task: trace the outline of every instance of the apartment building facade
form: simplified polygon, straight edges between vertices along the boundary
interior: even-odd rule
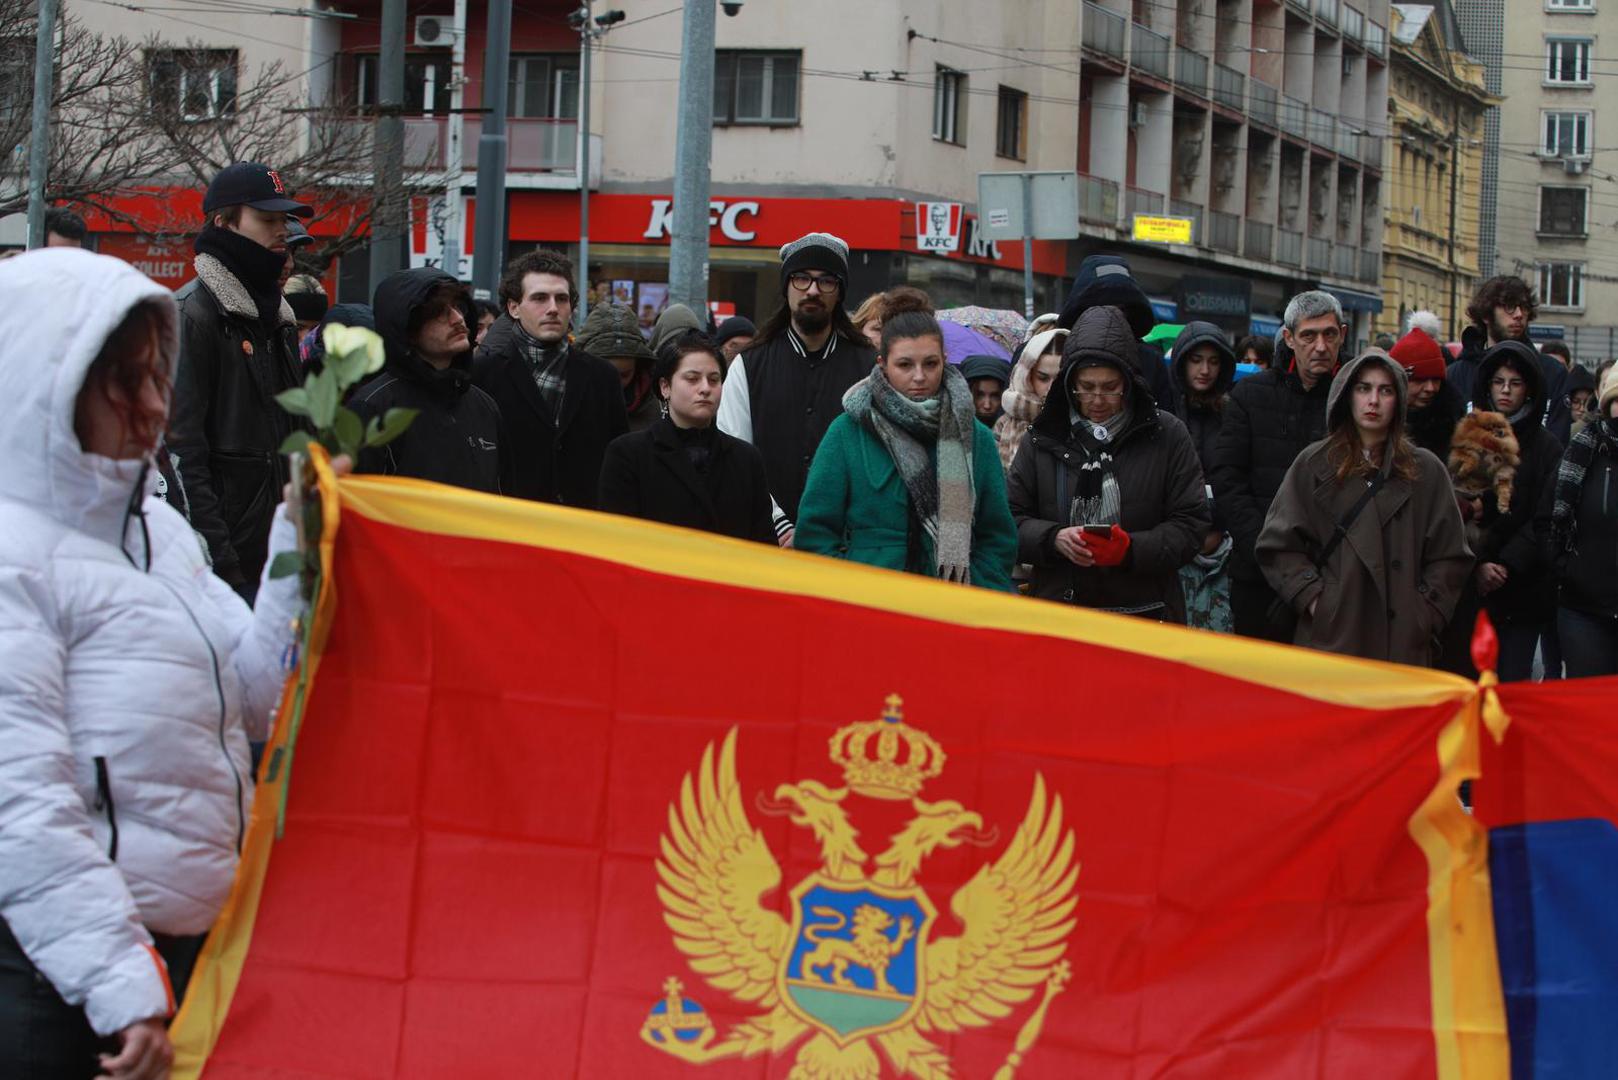
[[[1493,162],[1494,184],[1484,186],[1485,214],[1495,221],[1492,250],[1485,231],[1483,272],[1518,274],[1535,288],[1541,311],[1532,332],[1539,340],[1564,339],[1579,360],[1589,365],[1618,354],[1618,181],[1613,135],[1618,128],[1618,6],[1604,0],[1457,0],[1457,9],[1475,55],[1484,62],[1491,87],[1502,96],[1495,123],[1485,133],[1485,152]]]
[[[1288,295],[1321,285],[1340,295],[1363,341],[1379,308],[1388,52],[1386,0],[1106,0],[1077,4],[1039,0],[1010,5],[871,0],[852,18],[840,8],[751,4],[718,21],[711,181],[711,297],[754,317],[778,303],[774,248],[809,228],[839,233],[853,248],[851,300],[900,280],[927,287],[941,302],[1021,307],[1022,244],[988,241],[975,220],[977,177],[982,172],[1044,170],[1080,173],[1079,239],[1034,243],[1037,305],[1055,307],[1080,260],[1099,251],[1127,254],[1165,320],[1213,318],[1235,333],[1274,332]],[[579,140],[579,36],[567,24],[572,5],[542,0],[513,14],[508,232],[512,252],[537,244],[578,249],[580,152],[590,164],[590,288],[655,310],[666,291],[679,59],[680,15],[649,0],[623,0],[625,17],[592,50],[589,138]],[[410,245],[416,262],[441,259],[447,247],[471,251],[485,10],[480,0],[413,6],[407,36],[407,163],[422,184]],[[310,99],[350,102],[359,139],[374,95],[381,0],[351,0],[318,19],[285,19],[303,32],[303,66],[322,73]],[[914,205],[922,200],[964,203],[964,230],[955,252],[920,251]],[[1131,227],[1135,214],[1189,217],[1194,228],[1190,244],[1135,243]],[[363,259],[346,258],[338,279],[347,299],[366,293]],[[238,20],[221,19],[217,44],[248,52]]]
[[[1391,54],[1389,94],[1389,133],[1386,153],[1388,194],[1383,249],[1384,310],[1375,322],[1375,330],[1400,336],[1408,312],[1427,309],[1438,314],[1449,340],[1457,340],[1465,322],[1465,308],[1480,279],[1481,186],[1484,166],[1484,115],[1500,100],[1487,92],[1483,65],[1470,58],[1448,0],[1432,5],[1391,4]]]

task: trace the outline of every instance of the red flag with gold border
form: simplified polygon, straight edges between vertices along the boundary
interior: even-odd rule
[[[327,477],[323,583],[303,685],[290,688],[265,765],[241,875],[176,1027],[181,1076],[222,1077],[1149,1077],[1504,1077],[1507,1058],[1481,836],[1452,793],[1477,768],[1478,696],[1473,685],[1441,674],[1345,659],[1060,607],[614,517],[387,479]]]

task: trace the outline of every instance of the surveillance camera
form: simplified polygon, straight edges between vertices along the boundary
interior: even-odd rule
[[[613,9],[595,17],[596,24],[602,28],[605,29],[624,21],[625,17],[625,13],[621,10]]]
[[[738,16],[743,5],[741,0],[722,0],[721,7],[725,15],[731,17]]]

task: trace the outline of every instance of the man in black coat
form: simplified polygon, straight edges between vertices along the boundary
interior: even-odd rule
[[[493,400],[470,382],[472,348],[467,316],[470,305],[465,289],[450,275],[438,269],[422,268],[396,272],[383,279],[374,293],[373,313],[387,352],[383,370],[356,390],[349,404],[364,422],[384,418],[394,407],[418,410],[408,429],[389,443],[362,451],[357,471],[407,476],[495,494],[500,492],[501,417]]]
[[[784,303],[759,331],[756,341],[729,366],[717,421],[720,431],[755,445],[763,456],[775,506],[774,519],[779,544],[790,547],[799,503],[814,454],[831,423],[842,413],[842,397],[849,387],[870,373],[876,355],[842,307],[849,276],[847,244],[827,233],[811,233],[781,247],[782,269],[780,286]]]
[[[1271,504],[1296,456],[1308,445],[1326,436],[1327,398],[1345,331],[1340,303],[1327,292],[1309,291],[1293,297],[1284,314],[1283,340],[1294,355],[1291,368],[1273,367],[1237,381],[1227,400],[1215,452],[1211,478],[1217,514],[1232,535],[1231,601],[1234,630],[1246,636],[1290,643],[1292,629],[1268,617],[1275,596],[1258,568],[1254,549]]]
[[[599,506],[604,511],[776,545],[771,503],[762,456],[754,446],[718,431],[713,423],[722,395],[723,361],[721,352],[700,331],[686,331],[664,346],[653,366],[654,383],[667,406],[667,413],[645,429],[622,436],[609,446],[602,471]]]
[[[1149,298],[1132,276],[1127,261],[1119,256],[1094,255],[1084,258],[1059,317],[1058,326],[1071,331],[1080,317],[1090,307],[1107,306],[1117,307],[1124,313],[1136,338],[1143,339],[1157,323]],[[1161,349],[1138,340],[1137,349],[1141,374],[1160,408],[1174,411],[1175,391]]]
[[[629,428],[618,372],[610,364],[571,345],[567,331],[577,299],[572,263],[558,253],[539,249],[516,258],[507,266],[499,290],[506,310],[487,331],[472,361],[472,381],[495,400],[503,420],[505,440],[501,455],[501,489],[506,495],[593,509],[596,505],[601,467],[607,445]]]
[[[274,400],[276,395],[301,383],[295,315],[282,296],[278,280],[287,261],[288,215],[309,216],[312,208],[290,198],[278,173],[259,163],[237,163],[220,170],[204,196],[205,225],[194,243],[196,278],[176,292],[180,321],[180,344],[167,439],[193,526],[206,542],[214,572],[250,602],[257,591],[273,517],[288,475],[280,444],[301,425]]]
[[[1412,442],[1447,463],[1454,428],[1466,411],[1466,403],[1447,379],[1442,349],[1436,340],[1419,328],[1413,328],[1389,350],[1389,355],[1403,367],[1407,375],[1408,397],[1405,430]]]

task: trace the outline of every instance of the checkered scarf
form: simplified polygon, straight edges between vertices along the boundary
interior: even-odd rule
[[[853,420],[876,435],[893,460],[917,516],[933,545],[936,575],[944,580],[969,583],[975,495],[973,458],[976,421],[970,387],[955,365],[946,365],[939,393],[926,401],[914,401],[889,385],[880,365],[843,395],[844,410]]]
[[[1572,439],[1558,470],[1552,524],[1552,550],[1556,553],[1570,549],[1576,539],[1577,512],[1582,498],[1582,491],[1588,469],[1598,453],[1618,453],[1618,439],[1614,433],[1615,421],[1603,418],[1591,422]]]
[[[544,343],[530,335],[519,322],[513,320],[513,331],[521,353],[528,362],[537,388],[556,422],[560,422],[562,404],[565,388],[565,362],[569,347],[565,340],[554,343]]]

